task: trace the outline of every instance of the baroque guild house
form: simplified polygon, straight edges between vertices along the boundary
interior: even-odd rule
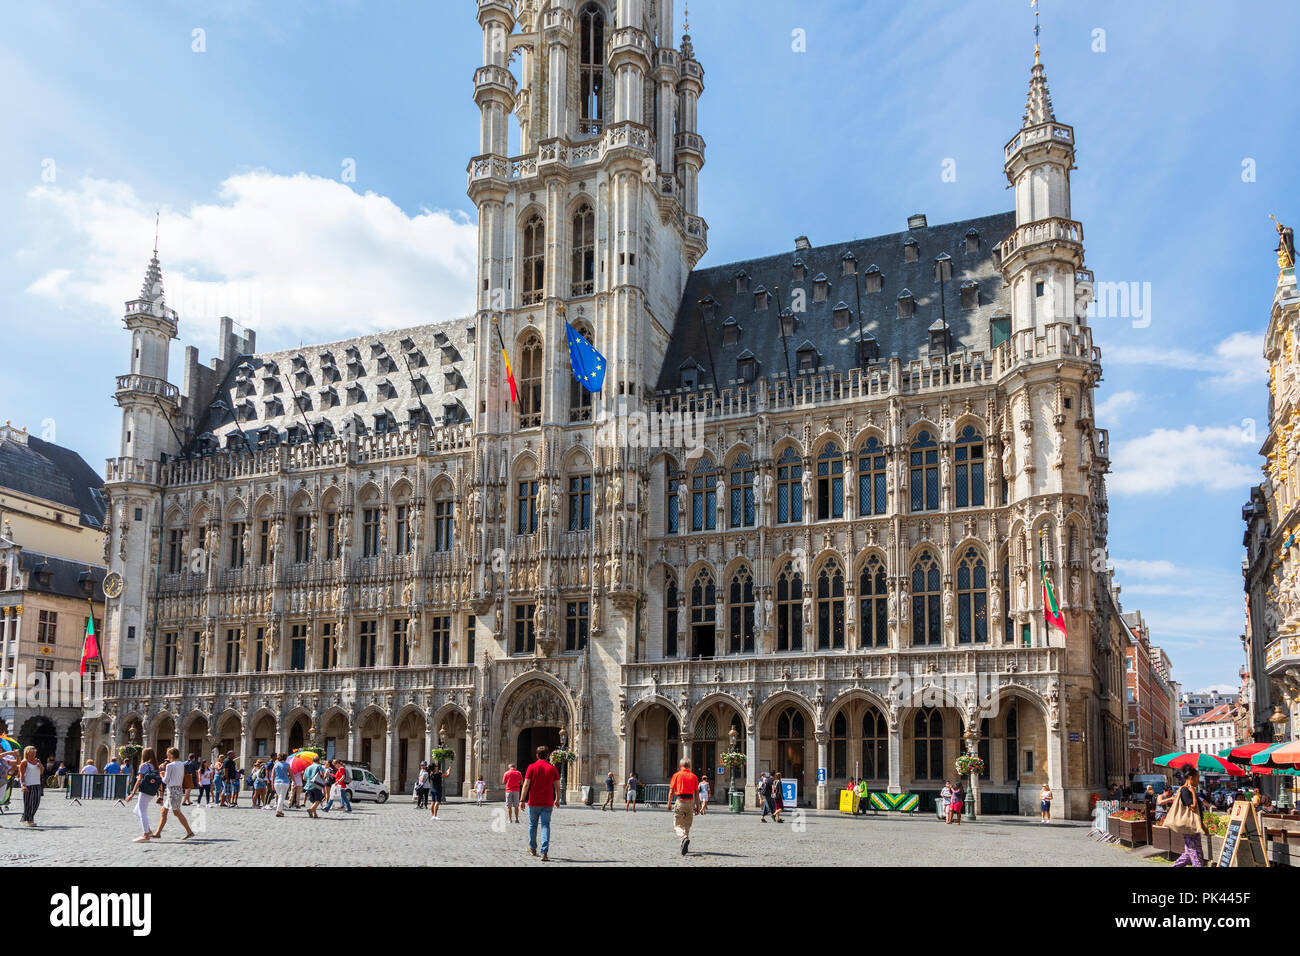
[[[1101,359],[1085,317],[1092,286],[1069,196],[1075,133],[1055,117],[1042,65],[1034,62],[1022,124],[1002,148],[1015,210],[938,226],[914,215],[905,230],[861,241],[795,247],[746,261],[697,269],[708,239],[697,196],[705,152],[697,106],[705,79],[688,34],[674,42],[673,0],[478,0],[484,59],[473,80],[482,130],[467,182],[479,219],[477,311],[466,318],[265,354],[224,319],[221,357],[203,367],[190,349],[183,389],[168,382],[168,347],[180,318],[166,306],[156,253],[140,296],[126,305],[134,358],[116,393],[124,416],[121,455],[108,463],[110,569],[123,587],[107,609],[111,684],[106,717],[85,722],[88,754],[133,739],[256,755],[310,743],[369,765],[395,791],[409,791],[419,764],[440,741],[453,749],[452,786],[500,776],[542,744],[576,750],[569,788],[635,769],[646,783],[665,782],[681,754],[723,786],[721,754],[745,751],[744,783],[772,769],[799,784],[799,803],[827,807],[847,776],[931,800],[968,747],[984,756],[983,810],[1020,813],[1047,780],[1070,816],[1086,815],[1089,795],[1124,778],[1126,755],[1108,745],[1121,698],[1107,578],[1093,570],[1106,542],[1106,433],[1092,419]],[[606,357],[604,389],[591,395],[570,375],[565,318]],[[1060,604],[1069,636],[1045,624],[1043,570]],[[519,390],[513,401],[502,347]],[[521,155],[507,154],[512,123]]]

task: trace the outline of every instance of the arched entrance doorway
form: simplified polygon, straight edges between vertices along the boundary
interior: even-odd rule
[[[635,772],[642,783],[667,783],[676,767],[681,745],[681,734],[679,721],[674,711],[664,704],[656,701],[645,706],[631,721],[630,749],[626,773]]]
[[[412,707],[398,720],[397,747],[397,778],[396,789],[402,793],[408,792],[418,773],[420,761],[430,759],[430,754],[426,752],[426,737],[427,722],[425,716],[418,708]]]
[[[168,748],[175,745],[176,727],[175,721],[170,714],[162,714],[156,721],[150,744],[155,749],[159,760],[163,758]]]
[[[209,731],[209,723],[206,716],[195,712],[184,725],[183,734],[183,751],[186,756],[193,754],[199,759],[203,759],[207,757]]]
[[[743,752],[746,748],[746,737],[743,717],[738,709],[726,700],[716,699],[707,703],[704,709],[697,711],[692,733],[691,757],[693,769],[702,780],[708,779],[716,796],[724,792],[730,773],[719,762],[719,755],[732,749],[731,731],[735,731],[735,748]]]
[[[569,745],[573,744],[570,713],[567,703],[553,685],[543,680],[532,680],[521,685],[508,699],[502,712],[500,753],[502,757],[501,773],[505,770],[505,763],[513,761],[521,770],[534,761],[537,747],[542,746],[552,749],[560,745],[560,735],[562,730],[569,734]]]
[[[42,761],[55,755],[58,739],[57,732],[54,723],[46,716],[35,716],[30,718],[24,723],[19,735],[19,742],[23,747],[30,746],[36,747],[38,758]]]

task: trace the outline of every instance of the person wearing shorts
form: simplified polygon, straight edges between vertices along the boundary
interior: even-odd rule
[[[158,825],[152,835],[152,839],[160,838],[168,818],[169,813],[173,814],[185,829],[185,836],[181,839],[188,839],[194,836],[194,832],[189,825],[181,809],[184,801],[185,791],[183,785],[185,773],[185,764],[180,758],[180,752],[175,746],[167,749],[167,761],[161,769],[163,787],[162,792],[162,808]]]
[[[636,812],[637,793],[640,783],[634,769],[629,776],[626,784],[625,801],[625,811]]]
[[[523,781],[523,775],[517,768],[515,764],[511,763],[503,777],[502,781],[506,791],[505,799],[508,820],[519,824],[520,798]]]
[[[951,821],[960,827],[962,815],[964,810],[964,802],[965,794],[960,780],[953,786],[950,806],[951,814]]]

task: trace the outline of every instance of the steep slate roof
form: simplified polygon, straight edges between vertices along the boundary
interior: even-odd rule
[[[76,452],[28,435],[25,441],[11,438],[0,439],[0,486],[23,495],[56,503],[80,511],[80,525],[101,528],[105,517],[105,501],[99,493],[103,486],[103,480]]]
[[[1221,704],[1201,715],[1186,721],[1187,725],[1197,724],[1220,723],[1234,719],[1236,707],[1233,703]]]
[[[866,239],[854,240],[694,270],[688,280],[657,386],[658,391],[682,388],[681,369],[699,365],[699,388],[713,389],[709,365],[710,347],[722,388],[738,377],[737,358],[748,349],[758,359],[757,377],[785,376],[786,362],[780,332],[779,313],[792,305],[792,290],[804,289],[806,311],[795,314],[797,325],[788,342],[791,369],[799,376],[796,351],[807,342],[818,351],[818,370],[857,368],[858,306],[853,277],[843,275],[842,258],[847,251],[855,255],[862,289],[863,334],[876,337],[882,362],[895,355],[904,363],[925,357],[929,349],[929,329],[940,319],[939,288],[934,279],[934,259],[943,252],[952,257],[952,279],[946,283],[946,315],[952,339],[951,351],[990,349],[990,318],[1010,314],[1010,297],[994,258],[993,249],[1015,228],[1013,211]],[[709,326],[706,344],[698,302],[710,295],[718,304],[717,316]],[[967,280],[978,283],[978,308],[961,308],[961,288]],[[916,300],[913,316],[898,318],[898,298],[906,288]],[[851,311],[846,329],[836,331],[832,313],[841,302]],[[723,346],[723,325],[732,317],[739,328],[736,344]],[[866,276],[873,265],[881,270],[882,291],[868,293]],[[814,302],[814,282],[821,274],[830,282],[825,301]],[[754,311],[754,292],[762,287],[770,293],[767,310]],[[905,262],[904,246],[913,239],[918,249],[917,262]],[[972,229],[978,233],[978,251],[966,253],[966,235]],[[749,277],[745,291],[737,292],[736,276],[743,271]],[[796,260],[804,263],[804,281],[793,281]]]
[[[21,570],[33,572],[28,577],[28,591],[80,598],[92,597],[97,601],[105,601],[102,585],[106,572],[106,568],[49,556],[36,552],[24,549],[20,557]],[[49,573],[49,584],[42,583],[39,573]],[[92,583],[92,590],[88,593],[82,583],[88,580]]]

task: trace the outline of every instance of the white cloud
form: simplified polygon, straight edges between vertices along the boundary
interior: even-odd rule
[[[1151,560],[1114,558],[1112,562],[1116,570],[1133,577],[1142,579],[1171,577],[1183,572],[1173,562],[1166,560]]]
[[[1209,379],[1212,384],[1231,388],[1260,386],[1268,381],[1267,363],[1263,357],[1263,334],[1240,331],[1234,333],[1215,345],[1213,352],[1194,352],[1178,348],[1119,346],[1107,347],[1104,357],[1106,364],[1148,365],[1186,371],[1212,372]]]
[[[372,193],[359,194],[337,181],[301,174],[287,176],[256,170],[231,176],[220,185],[216,202],[196,203],[187,210],[162,209],[159,247],[168,304],[179,312],[185,341],[215,342],[217,316],[229,315],[258,332],[260,349],[301,339],[323,341],[373,329],[389,329],[456,318],[472,313],[477,229],[464,215],[429,209],[409,216],[388,198]],[[155,209],[126,184],[87,177],[69,189],[43,185],[29,192],[50,241],[25,253],[36,275],[27,287],[28,294],[81,308],[103,323],[120,320],[123,302],[137,295],[152,247]]]
[[[1114,393],[1097,404],[1094,417],[1100,423],[1110,426],[1117,422],[1125,412],[1129,411],[1138,406],[1142,398],[1140,393],[1129,390]]]
[[[1165,493],[1178,488],[1200,487],[1210,491],[1240,490],[1244,494],[1250,485],[1259,481],[1260,472],[1255,460],[1255,444],[1245,441],[1241,429],[1226,427],[1201,427],[1189,425],[1179,430],[1157,429],[1147,435],[1112,445],[1112,473],[1107,482],[1108,489],[1119,494]]]

